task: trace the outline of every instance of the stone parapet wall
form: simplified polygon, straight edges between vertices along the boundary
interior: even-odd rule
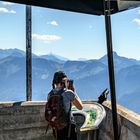
[[[37,102],[31,101],[27,102],[10,102],[0,103],[0,140],[54,140],[53,136],[52,135],[52,131],[50,128],[47,134],[45,133],[47,124],[44,117],[45,105],[46,102],[42,101]],[[119,105],[117,106],[118,112],[118,116],[119,132],[120,140],[140,140],[140,116],[137,114]],[[107,114],[107,115],[100,127],[99,132],[99,140],[113,140],[113,134],[112,119],[111,106],[109,101],[106,101],[104,104]],[[84,101],[85,103],[89,102],[92,103],[92,101]],[[85,137],[84,140],[86,140]]]
[[[119,140],[140,140],[140,115],[132,111],[127,109],[124,107],[120,105],[117,105],[117,110],[118,126],[119,136]],[[113,131],[112,116],[111,107],[111,103],[110,101],[106,101],[104,104],[105,110],[106,108],[107,115],[102,124],[100,127],[99,134],[99,140],[113,140]]]
[[[47,102],[8,102],[6,103],[0,103],[0,140],[47,140],[53,140],[53,137],[50,135],[52,134],[49,129],[47,136],[45,133],[47,124],[44,117],[45,103]]]

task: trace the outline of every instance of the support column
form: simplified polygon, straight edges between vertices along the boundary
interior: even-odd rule
[[[32,99],[32,32],[31,27],[32,27],[31,23],[32,25],[31,16],[31,7],[30,5],[26,5],[26,101],[31,101]]]
[[[117,115],[116,100],[115,84],[114,68],[113,55],[112,38],[111,23],[111,18],[110,13],[111,15],[110,4],[110,0],[104,0],[104,4],[105,20],[106,33],[107,49],[108,63],[109,77],[110,87],[111,97],[112,113],[113,124],[114,134],[114,140],[119,140],[118,129]]]

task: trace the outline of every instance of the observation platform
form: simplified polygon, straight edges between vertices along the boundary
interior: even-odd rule
[[[35,0],[27,0],[29,1],[21,0],[1,0],[4,1],[13,2],[28,5],[27,9],[26,26],[28,27],[26,30],[27,35],[26,38],[27,44],[26,48],[27,60],[27,67],[29,71],[27,73],[27,83],[30,83],[27,87],[29,92],[31,88],[31,58],[31,42],[31,20],[30,22],[31,16],[31,9],[30,5],[33,6],[37,6],[56,9],[82,13],[96,15],[105,15],[106,31],[107,38],[108,62],[109,66],[110,86],[112,90],[111,92],[112,97],[115,97],[115,84],[113,77],[114,77],[114,69],[113,65],[112,45],[111,26],[111,22],[110,18],[111,14],[113,14],[136,7],[139,7],[140,1],[138,0],[93,0],[88,0],[90,1],[84,0],[62,0],[58,1],[54,0],[43,0],[39,1]],[[41,101],[35,102],[32,101],[28,102],[10,102],[0,103],[0,140],[53,140],[52,131],[50,128],[47,134],[45,133],[46,129],[47,123],[44,116],[45,106],[46,102]],[[140,140],[140,115],[137,114],[117,104],[118,132],[119,136],[119,140]],[[89,129],[79,134],[80,140],[94,140],[95,138],[99,140],[113,140],[114,138],[113,130],[112,117],[111,104],[109,100],[104,103],[104,107],[106,111],[106,116],[98,129],[93,129],[92,127],[90,131]],[[84,104],[92,104],[94,101],[83,101]],[[116,106],[115,98],[112,101],[113,105]],[[114,115],[116,110],[114,108]],[[96,138],[95,136],[96,133]]]
[[[0,140],[54,140],[51,129],[48,130],[47,134],[45,133],[47,124],[44,117],[45,105],[46,102],[42,101],[32,101],[26,102],[4,102],[0,103]],[[120,140],[139,140],[140,138],[140,115],[137,114],[123,107],[124,106],[117,105],[117,109],[119,133]],[[80,140],[96,140],[94,139],[103,140],[113,140],[113,130],[111,106],[111,102],[110,101],[106,101],[103,105],[106,111],[106,116],[100,126],[99,129],[94,130],[94,129],[89,130],[79,133]],[[83,101],[83,104],[90,104],[94,103],[94,101]],[[96,133],[96,139],[95,136],[95,131]],[[89,134],[90,132],[90,136],[89,138]]]

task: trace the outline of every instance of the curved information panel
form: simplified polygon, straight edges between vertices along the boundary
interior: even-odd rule
[[[105,118],[106,114],[105,110],[103,106],[95,102],[96,103],[88,104],[83,104],[83,109],[81,110],[77,110],[77,108],[73,106],[72,109],[72,111],[74,118],[75,121],[80,130],[80,131],[84,131],[98,129],[99,126],[103,120]]]

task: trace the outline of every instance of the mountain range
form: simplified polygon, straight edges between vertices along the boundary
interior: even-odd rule
[[[81,59],[73,61],[63,57],[57,55],[51,54],[39,56],[32,54],[33,58],[32,59],[32,94],[33,100],[46,100],[48,92],[52,87],[52,80],[54,72],[58,70],[64,70],[70,79],[73,79],[76,89],[77,93],[81,99],[86,100],[93,99],[97,99],[98,97],[105,88],[109,88],[108,66],[107,59],[107,55],[105,55],[99,59],[85,60],[87,59]],[[17,49],[9,49],[5,50],[0,48],[0,92],[0,101],[17,101],[26,100],[26,63],[25,52],[21,50]],[[136,112],[140,113],[140,105],[139,101],[140,95],[140,61],[120,56],[115,52],[113,52],[114,63],[115,71],[116,95],[117,99],[117,103],[121,104],[126,107]],[[108,97],[110,100],[110,95]]]

